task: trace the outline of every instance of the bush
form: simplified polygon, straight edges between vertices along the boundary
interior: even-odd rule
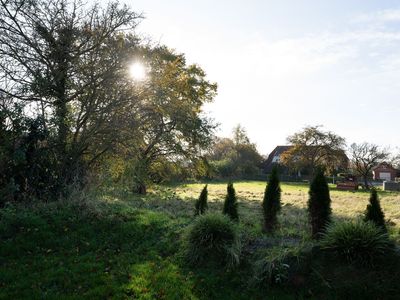
[[[287,251],[282,251],[278,253],[269,257],[264,258],[255,262],[254,267],[254,272],[253,283],[257,284],[270,286],[268,285],[279,285],[283,284],[287,282],[289,278],[289,270],[291,266],[288,262],[289,260],[289,256]]]
[[[237,221],[239,217],[238,215],[237,206],[237,200],[235,190],[232,183],[229,183],[227,187],[227,193],[224,204],[223,209],[223,214],[225,214],[229,216],[232,220]]]
[[[238,232],[236,226],[232,223],[228,217],[218,214],[207,214],[201,216],[195,220],[195,223],[189,228],[187,239],[187,258],[191,264],[200,265],[205,265],[212,264],[233,266],[238,264],[241,250],[240,242]]]
[[[385,232],[387,231],[385,225],[384,214],[381,208],[376,189],[372,189],[369,201],[369,203],[367,206],[364,219],[366,221],[370,221],[373,223]]]
[[[281,192],[278,174],[276,166],[274,167],[265,190],[263,202],[262,204],[264,217],[264,231],[270,232],[276,227],[277,223],[277,215],[281,208],[281,202],[280,204],[281,196]]]
[[[391,252],[393,249],[393,244],[389,239],[387,234],[384,233],[371,222],[364,222],[359,221],[355,222],[348,222],[333,224],[328,227],[326,232],[322,236],[320,243],[322,249],[330,251],[336,254],[339,258],[343,259],[348,263],[358,263],[367,266],[371,266]]]
[[[195,215],[201,215],[205,213],[208,208],[207,200],[208,196],[208,194],[207,185],[205,185],[198,199],[195,204]]]
[[[331,206],[330,208],[331,201],[329,192],[329,188],[322,170],[318,170],[310,186],[309,194],[308,207],[309,217],[312,229],[312,234],[313,238],[318,238],[320,234],[324,232],[326,227],[330,221],[331,211]]]

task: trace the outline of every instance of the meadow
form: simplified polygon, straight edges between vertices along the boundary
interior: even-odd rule
[[[324,296],[306,286],[295,290],[277,286],[268,288],[252,285],[254,261],[261,257],[289,251],[299,251],[313,245],[307,220],[306,205],[308,197],[308,184],[282,184],[282,210],[280,216],[280,225],[275,235],[269,236],[261,232],[262,212],[260,207],[266,182],[241,181],[234,184],[239,202],[239,210],[244,259],[241,265],[235,269],[190,267],[185,263],[184,238],[187,227],[193,222],[194,202],[205,183],[196,183],[156,186],[145,196],[135,195],[120,187],[108,187],[74,195],[68,202],[41,203],[30,206],[8,206],[0,211],[0,299],[219,299],[293,299],[293,295],[310,299],[335,299],[335,290],[324,287]],[[362,191],[337,191],[332,185],[331,190],[333,217],[337,221],[357,218],[363,213],[368,202],[369,193]],[[381,204],[390,227],[390,237],[400,242],[400,193],[380,191]],[[221,211],[226,191],[226,182],[208,183],[209,211]]]

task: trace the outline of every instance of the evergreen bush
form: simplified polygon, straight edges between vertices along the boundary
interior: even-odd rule
[[[372,189],[371,192],[370,196],[369,203],[367,206],[364,218],[364,221],[370,221],[372,222],[381,229],[385,232],[387,231],[386,228],[385,223],[384,214],[381,208],[380,203],[376,189]]]
[[[187,237],[187,257],[190,263],[194,265],[207,265],[212,264],[233,266],[239,263],[240,253],[241,249],[239,237],[237,229],[234,223],[226,216],[219,214],[205,214],[197,218],[194,223],[189,229]]]
[[[238,211],[237,206],[238,206],[237,201],[235,190],[233,186],[233,183],[228,183],[227,189],[227,193],[224,204],[223,209],[223,214],[228,215],[232,220],[237,221],[239,217],[238,215]]]
[[[269,181],[266,187],[264,195],[263,203],[262,203],[264,218],[264,231],[271,232],[277,225],[277,215],[281,208],[281,202],[280,204],[281,196],[281,190],[280,185],[277,168],[274,167],[270,176]]]
[[[195,204],[195,215],[201,215],[205,213],[208,208],[208,202],[207,204],[208,194],[207,185],[205,185],[198,199]]]
[[[312,238],[318,238],[322,232],[323,233],[326,227],[330,221],[331,213],[331,206],[330,208],[331,201],[329,192],[329,188],[325,178],[323,170],[319,169],[310,185],[308,205],[308,209],[309,217],[312,229]]]

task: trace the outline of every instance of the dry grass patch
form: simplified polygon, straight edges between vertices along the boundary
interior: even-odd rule
[[[282,209],[280,217],[280,221],[281,225],[277,234],[284,236],[308,236],[308,225],[306,207],[307,207],[308,193],[309,185],[300,183],[284,183],[281,185],[282,191]],[[262,218],[261,204],[266,183],[257,181],[241,181],[234,183],[239,202],[239,214],[242,222],[253,227],[258,231]],[[354,219],[363,214],[368,203],[369,195],[368,191],[339,191],[335,189],[333,185],[330,185],[331,190],[332,208],[334,219]],[[379,191],[378,193],[381,200],[381,205],[386,217],[391,226],[391,234],[397,240],[399,240],[400,219],[400,193],[396,192],[387,192]],[[226,183],[208,183],[209,201],[212,210],[217,210],[222,209],[223,200],[226,194]],[[175,188],[176,195],[186,201],[190,202],[197,198],[204,184],[200,183],[181,185]]]

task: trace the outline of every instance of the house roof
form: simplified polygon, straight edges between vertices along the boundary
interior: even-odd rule
[[[374,171],[380,169],[387,169],[397,171],[392,165],[386,162],[381,162],[383,163],[380,163],[375,167],[372,169]]]
[[[266,172],[270,172],[272,170],[273,164],[273,159],[275,156],[279,156],[286,151],[292,148],[294,146],[290,145],[282,145],[275,147],[275,148],[269,155],[265,161],[264,164],[264,168]]]

